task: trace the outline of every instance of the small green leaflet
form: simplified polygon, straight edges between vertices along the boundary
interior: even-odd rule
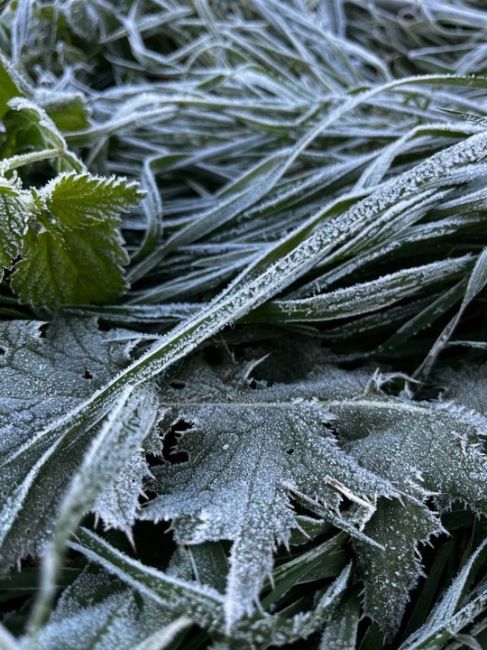
[[[23,240],[22,257],[12,277],[12,287],[23,303],[53,307],[63,304],[84,304],[109,302],[121,295],[127,287],[122,268],[128,263],[128,256],[123,246],[118,227],[118,214],[131,208],[138,203],[141,197],[137,184],[113,177],[108,179],[91,176],[87,174],[67,173],[58,175],[42,191],[33,193],[32,212],[29,229]]]

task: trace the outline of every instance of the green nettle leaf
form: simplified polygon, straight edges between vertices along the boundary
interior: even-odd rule
[[[55,307],[64,304],[79,304],[107,302],[115,299],[123,293],[127,287],[121,266],[128,262],[128,257],[122,246],[121,237],[115,229],[103,226],[90,229],[79,229],[63,232],[52,231],[36,232],[33,227],[25,237],[22,252],[23,258],[17,265],[11,281],[12,287],[22,302],[40,306]]]
[[[80,304],[109,302],[121,295],[127,287],[122,268],[129,262],[118,228],[118,214],[136,205],[141,197],[137,184],[114,177],[107,179],[81,174],[69,173],[59,175],[42,190],[34,195],[34,219],[23,243],[22,259],[17,265],[12,278],[12,287],[22,302],[53,307],[63,304]]]
[[[129,182],[125,179],[115,177],[107,178],[92,176],[88,174],[65,173],[57,176],[44,188],[41,195],[46,208],[52,216],[65,226],[73,229],[117,220],[119,214],[133,207],[143,197],[136,182]]]
[[[244,615],[250,613],[265,578],[272,568],[274,549],[278,543],[287,544],[296,521],[290,502],[290,493],[299,492],[321,501],[330,510],[338,510],[344,494],[363,504],[371,512],[378,495],[392,496],[396,493],[391,483],[361,468],[352,457],[341,450],[329,426],[332,421],[326,407],[315,399],[317,393],[332,395],[351,388],[345,374],[333,369],[323,379],[303,386],[281,385],[266,389],[254,390],[235,382],[226,384],[215,372],[203,367],[198,373],[187,376],[185,389],[169,388],[163,391],[162,403],[168,410],[165,417],[167,425],[183,418],[193,426],[184,433],[178,447],[190,455],[189,463],[154,467],[159,495],[143,510],[142,517],[150,520],[173,519],[179,542],[189,544],[222,539],[233,539],[226,593],[225,610],[227,624],[231,626]]]
[[[0,328],[0,414],[1,418],[0,439],[0,492],[3,496],[0,508],[0,571],[4,571],[16,561],[27,554],[39,551],[52,528],[59,502],[63,493],[81,462],[90,438],[73,431],[63,438],[55,439],[42,435],[43,428],[49,423],[58,419],[104,383],[127,363],[126,342],[112,342],[109,335],[98,330],[94,320],[69,320],[58,318],[49,327],[43,337],[42,322],[2,322]]]

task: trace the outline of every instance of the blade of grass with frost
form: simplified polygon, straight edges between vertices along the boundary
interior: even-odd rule
[[[158,374],[196,348],[200,343],[269,299],[326,258],[330,251],[362,231],[366,225],[374,222],[377,216],[402,199],[422,191],[429,183],[448,182],[448,173],[463,165],[482,161],[486,155],[487,134],[482,133],[474,136],[437,154],[383,187],[342,214],[329,219],[318,229],[309,233],[315,224],[311,223],[307,230],[298,229],[299,236],[289,235],[240,275],[230,287],[194,317],[174,329],[144,355],[94,394],[83,404],[62,418],[56,423],[34,435],[30,444],[34,445],[40,440],[55,440],[59,436],[91,425],[107,412],[116,397],[126,387],[146,380]]]
[[[155,600],[177,614],[181,612],[198,624],[211,631],[224,632],[220,595],[215,591],[190,582],[178,580],[128,557],[89,530],[81,528],[78,534],[79,542],[71,542],[70,547],[86,556],[90,561],[95,562],[146,596]],[[257,636],[265,644],[284,645],[306,637],[322,627],[324,622],[347,586],[352,567],[348,565],[321,596],[315,609],[288,619],[283,617],[258,614],[251,618],[243,621],[232,631],[232,638],[237,641],[241,641],[252,644]]]
[[[0,647],[4,650],[21,650],[21,649],[14,636],[6,629],[2,623],[0,623]]]
[[[306,283],[287,295],[285,299],[303,299],[322,293],[332,285],[350,276],[354,276],[361,268],[369,268],[374,263],[380,263],[391,260],[392,255],[400,256],[408,261],[408,254],[417,244],[429,241],[436,246],[437,253],[439,257],[443,251],[441,246],[445,238],[458,233],[458,242],[461,242],[462,231],[473,225],[477,226],[480,222],[479,217],[451,217],[437,221],[406,227],[395,236],[387,239],[383,244],[377,244],[356,255],[330,265],[330,269],[315,279]],[[447,255],[451,253],[451,245],[448,241],[448,245],[444,244],[444,253]],[[440,258],[436,263],[441,264],[445,261]],[[397,230],[401,226],[396,226]]]
[[[417,310],[414,315],[398,328],[396,332],[385,341],[378,346],[377,353],[386,353],[398,349],[411,338],[428,327],[452,308],[457,303],[463,299],[467,285],[467,280],[463,279],[433,299],[421,309]]]
[[[103,307],[89,306],[83,306],[63,309],[63,313],[70,314],[76,316],[88,316],[97,317],[105,321],[113,323],[135,324],[139,323],[151,323],[165,325],[175,324],[188,319],[193,316],[201,309],[201,303],[181,303],[177,303],[158,305],[108,305]]]
[[[250,207],[267,194],[283,176],[294,162],[313,141],[320,134],[346,114],[376,95],[395,88],[406,85],[433,83],[443,84],[487,86],[487,78],[463,78],[444,75],[431,75],[429,76],[398,80],[389,83],[366,91],[348,99],[323,120],[314,125],[296,144],[289,152],[283,152],[280,156],[285,156],[283,161],[277,160],[274,164],[274,168],[264,176],[260,182],[252,184],[249,188],[215,209],[202,214],[197,220],[177,233],[160,249],[144,260],[139,269],[132,272],[132,276],[135,280],[158,263],[162,257],[177,247],[198,239],[209,232],[222,225],[245,209]],[[261,166],[259,162],[257,169]]]
[[[164,638],[163,631],[183,622],[166,609],[117,580],[114,576],[95,565],[88,563],[78,575],[62,593],[54,610],[36,638],[35,650],[105,650],[116,647],[122,650],[132,650],[145,642],[149,642],[155,636]],[[23,650],[28,646],[29,639],[24,636],[21,642]]]
[[[448,561],[453,561],[455,544],[452,539],[441,545],[435,556],[433,563],[421,588],[420,592],[412,605],[412,612],[407,618],[407,622],[404,630],[402,634],[402,638],[407,638],[424,623],[433,604],[439,588],[440,582],[444,574]]]
[[[143,258],[147,255],[156,247],[158,242],[162,235],[163,229],[162,225],[163,215],[163,207],[161,199],[154,174],[152,170],[151,161],[145,162],[141,181],[141,189],[145,192],[145,196],[142,202],[142,208],[147,221],[147,226],[145,230],[143,239],[134,255],[132,255],[132,261],[136,261]]]
[[[218,267],[209,271],[198,271],[187,273],[185,277],[180,278],[176,278],[165,283],[140,291],[133,291],[127,301],[128,305],[159,304],[169,300],[182,300],[186,301],[196,295],[200,295],[204,292],[219,286],[224,282],[234,277],[237,272],[248,265],[249,258],[243,258],[235,262]],[[251,255],[250,260],[255,259],[256,255]]]
[[[357,190],[362,189],[379,184],[390,169],[395,158],[402,153],[407,150],[407,145],[416,138],[426,135],[430,135],[436,138],[441,135],[445,135],[449,137],[455,137],[467,136],[482,130],[482,128],[471,125],[466,125],[435,123],[421,125],[414,128],[402,136],[386,147],[382,153],[369,165],[362,175],[355,187]]]
[[[80,528],[77,533],[77,541],[69,543],[69,547],[82,553],[87,559],[100,565],[109,572],[115,575],[124,582],[177,615],[187,616],[206,629],[213,630],[222,628],[222,610],[223,598],[217,591],[194,582],[190,582],[172,577],[152,567],[146,566],[124,554],[106,541],[91,531],[85,528]]]
[[[320,579],[337,576],[346,564],[349,556],[344,547],[346,540],[346,535],[342,532],[337,535],[293,559],[275,568],[272,575],[271,590],[269,594],[262,599],[262,606],[266,609],[276,603],[294,586]]]
[[[464,297],[458,311],[445,327],[429,352],[427,356],[413,375],[417,378],[424,379],[429,375],[437,359],[441,352],[447,344],[468,306],[485,286],[487,283],[487,249],[484,249],[477,259],[468,281]]]
[[[473,622],[480,614],[484,613],[487,605],[487,587],[485,583],[478,593],[469,598],[468,590],[477,572],[481,569],[487,554],[487,541],[484,541],[475,551],[434,608],[424,625],[414,633],[400,646],[401,650],[440,650],[448,640]]]
[[[64,550],[67,541],[85,514],[95,507],[98,497],[114,482],[112,477],[117,477],[128,471],[129,463],[139,454],[143,441],[151,432],[158,415],[158,402],[153,386],[146,384],[140,388],[128,387],[117,402],[103,426],[84,455],[79,469],[74,476],[59,507],[52,537],[43,554],[41,585],[28,626],[34,644],[35,636],[46,619],[56,591],[56,579],[60,569]],[[125,522],[109,522],[117,527],[125,528]],[[130,535],[130,528],[125,532]]]
[[[370,517],[374,508],[371,503],[364,499],[360,499],[357,495],[353,495],[355,501],[362,500],[361,506],[363,507],[362,516],[357,517],[351,516],[347,513],[341,514],[336,514],[330,509],[326,507],[314,498],[311,498],[297,490],[293,484],[286,485],[295,500],[301,505],[328,524],[348,534],[351,538],[362,542],[366,545],[374,546],[380,549],[384,548],[382,543],[365,534],[362,530],[365,520]],[[335,486],[339,492],[344,486],[337,482]],[[349,491],[346,487],[344,491]]]
[[[431,264],[399,271],[368,282],[351,286],[304,299],[272,301],[257,309],[245,318],[245,322],[301,322],[324,321],[355,316],[382,309],[402,300],[413,296],[421,291],[428,291],[432,285],[450,280],[455,280],[469,269],[473,261],[471,255],[460,258],[440,261]]]
[[[179,633],[191,626],[192,622],[189,618],[182,616],[173,622],[157,631],[152,634],[151,636],[134,647],[134,650],[163,650],[169,646],[175,640]]]

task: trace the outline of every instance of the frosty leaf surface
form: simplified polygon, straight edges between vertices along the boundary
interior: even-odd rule
[[[178,448],[189,454],[189,463],[163,466],[153,469],[158,481],[157,491],[161,494],[143,510],[143,518],[153,520],[172,519],[181,543],[197,544],[226,538],[233,541],[226,592],[225,609],[227,624],[231,625],[251,611],[264,579],[272,568],[274,548],[280,543],[288,543],[290,532],[295,523],[288,490],[302,492],[325,503],[328,508],[337,509],[341,501],[341,490],[370,501],[370,508],[379,494],[392,495],[395,491],[390,483],[363,469],[341,450],[328,426],[331,421],[328,411],[315,397],[321,386],[321,396],[339,389],[340,373],[330,372],[330,382],[311,382],[308,386],[283,385],[252,390],[235,382],[229,385],[208,367],[202,367],[198,378],[193,375],[187,389],[167,389],[161,397],[162,403],[169,411],[166,416],[168,424],[180,418],[193,425],[179,440]],[[307,391],[307,399],[298,395]]]
[[[141,457],[143,442],[151,433],[158,414],[158,400],[152,385],[147,384],[136,388],[128,388],[116,403],[93,440],[87,447],[79,467],[73,477],[59,505],[51,541],[44,550],[41,588],[33,611],[31,628],[36,632],[44,620],[54,597],[56,580],[67,540],[77,527],[82,517],[93,509],[104,518],[105,523],[124,530],[130,536],[143,478],[148,472],[145,462],[136,462]],[[139,474],[125,484],[127,469],[134,466],[138,466]],[[102,498],[102,512],[100,512],[98,500]]]
[[[337,426],[352,455],[362,466],[391,481],[404,494],[412,499],[403,505],[395,502],[379,502],[377,510],[365,527],[365,532],[385,544],[384,550],[358,545],[359,563],[365,576],[365,601],[369,614],[378,620],[386,632],[396,630],[408,600],[408,594],[420,575],[420,568],[415,553],[418,541],[426,541],[434,534],[442,531],[439,518],[421,502],[432,498],[440,510],[448,508],[454,500],[459,500],[478,513],[487,513],[487,457],[482,450],[482,440],[486,431],[484,417],[455,406],[438,404],[417,404],[404,400],[360,399],[329,405],[330,410],[337,415]]]
[[[0,375],[1,451],[2,457],[29,441],[33,435],[102,385],[128,362],[124,343],[111,343],[111,335],[98,329],[95,319],[64,318],[59,316],[48,325],[40,321],[5,321],[0,324]]]
[[[444,390],[443,399],[448,400],[452,399],[470,409],[473,409],[487,416],[487,363],[471,363],[455,369],[447,368],[442,370],[437,376],[437,381]]]
[[[60,497],[81,461],[87,442],[77,431],[71,431],[71,439],[50,438],[41,434],[45,426],[59,418],[94,391],[127,363],[126,343],[112,343],[108,334],[99,331],[94,320],[56,318],[44,331],[42,323],[30,321],[4,321],[0,328],[0,396],[1,427],[0,432],[0,489],[3,495],[0,514],[1,528],[0,564],[2,572],[17,559],[38,548],[52,524]]]
[[[383,549],[378,549],[359,540],[354,541],[360,571],[365,587],[363,603],[365,610],[371,617],[378,621],[382,629],[388,634],[396,629],[403,616],[405,607],[409,600],[409,595],[422,573],[418,543],[429,541],[433,534],[438,533],[442,530],[439,520],[428,508],[408,501],[402,504],[398,501],[380,501],[366,528],[367,534],[383,545]]]

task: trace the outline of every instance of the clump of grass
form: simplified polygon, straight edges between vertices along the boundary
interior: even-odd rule
[[[172,649],[298,647],[315,648],[479,648],[485,641],[486,390],[484,312],[487,258],[486,12],[479,0],[436,0],[422,5],[406,0],[289,0],[146,0],[26,1],[0,3],[0,261],[3,277],[0,294],[0,570],[1,644],[7,648],[166,648]]]

